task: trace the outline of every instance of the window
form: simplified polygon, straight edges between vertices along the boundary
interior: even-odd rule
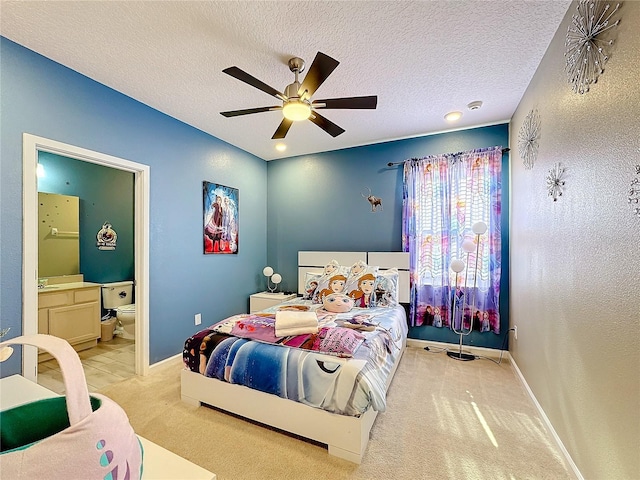
[[[500,200],[502,147],[426,157],[405,162],[404,172],[403,225],[403,250],[410,252],[411,286],[411,325],[449,326],[451,305],[454,291],[467,297],[463,302],[468,316],[487,317],[489,321],[473,327],[499,333],[499,319],[498,306],[500,275]],[[465,269],[458,273],[451,270],[451,262],[457,259],[465,262]],[[483,235],[473,233],[473,225],[482,222],[489,228]],[[432,318],[436,309],[442,318],[441,323]]]

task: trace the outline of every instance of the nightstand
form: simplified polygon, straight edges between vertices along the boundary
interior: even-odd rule
[[[260,292],[250,296],[250,314],[273,306],[297,297],[297,294],[286,294],[282,292]]]

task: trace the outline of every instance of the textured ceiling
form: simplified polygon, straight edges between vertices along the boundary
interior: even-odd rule
[[[338,149],[506,121],[510,119],[569,6],[570,0],[344,1],[4,1],[0,2],[1,35],[175,118],[267,160]],[[377,110],[321,110],[322,114],[347,131],[335,139],[309,121],[294,123],[285,140],[287,151],[279,153],[271,137],[282,119],[280,112],[268,112],[232,118],[221,117],[220,111],[278,105],[278,100],[221,72],[225,67],[236,66],[280,91],[295,78],[286,65],[289,58],[299,56],[310,65],[318,50],[341,62],[313,97],[317,98],[378,95]],[[455,110],[463,111],[463,117],[454,126],[443,119],[445,113]],[[467,104],[480,99],[484,104],[480,110],[469,111]]]

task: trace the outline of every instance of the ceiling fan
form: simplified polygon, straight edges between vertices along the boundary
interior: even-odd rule
[[[318,113],[317,109],[375,109],[377,105],[377,96],[348,97],[317,100],[310,99],[314,93],[335,69],[339,65],[338,61],[321,52],[318,52],[301,85],[298,75],[304,71],[305,63],[301,58],[295,57],[290,59],[288,63],[289,68],[295,75],[295,81],[288,85],[282,93],[235,66],[224,69],[223,72],[264,92],[277,98],[284,103],[280,106],[272,106],[221,112],[224,117],[232,117],[269,111],[282,110],[284,117],[271,139],[281,139],[285,137],[294,121],[300,121],[308,119],[334,137],[342,134],[345,130]]]

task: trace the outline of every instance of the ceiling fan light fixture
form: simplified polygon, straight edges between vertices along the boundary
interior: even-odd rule
[[[276,106],[269,106],[221,112],[223,116],[227,118],[272,111],[282,110],[283,117],[271,140],[284,139],[294,122],[309,120],[328,134],[335,138],[346,131],[316,111],[322,109],[375,109],[377,105],[377,96],[373,95],[354,97],[344,97],[319,100],[312,100],[313,95],[335,69],[339,65],[338,61],[321,52],[318,52],[302,82],[299,81],[299,74],[304,70],[304,61],[296,56],[289,60],[289,69],[295,74],[295,80],[281,92],[235,66],[226,68],[222,72],[280,100],[283,104]]]
[[[284,117],[289,120],[294,121],[300,121],[305,120],[309,118],[311,114],[311,108],[310,104],[304,101],[296,100],[290,100],[284,104],[282,109]]]

